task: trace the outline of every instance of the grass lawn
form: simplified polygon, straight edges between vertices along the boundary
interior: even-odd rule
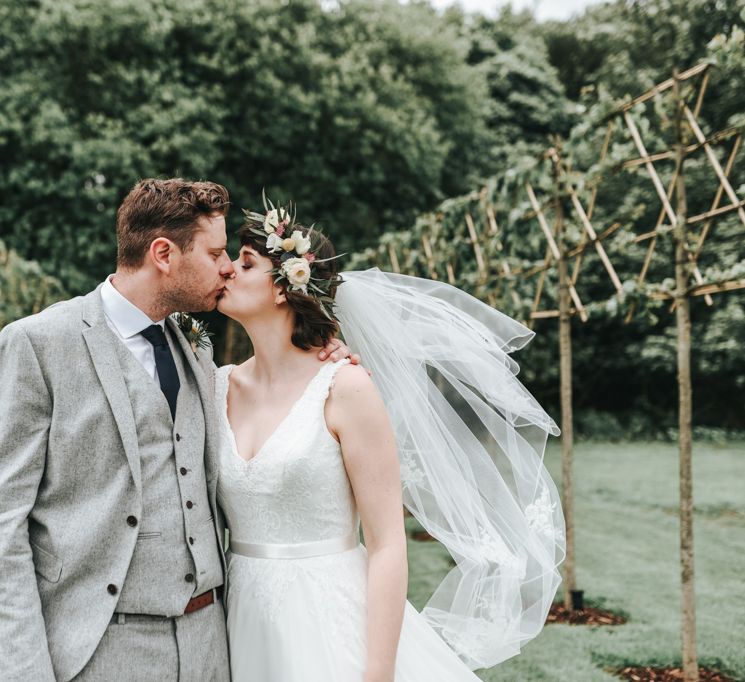
[[[548,625],[540,635],[523,649],[523,654],[478,675],[487,682],[528,682],[551,681],[584,682],[618,681],[604,669],[629,664],[671,665],[680,663],[677,450],[676,445],[632,443],[579,443],[575,452],[576,527],[578,588],[584,589],[586,601],[627,615],[627,625],[593,628],[585,626]],[[704,444],[694,445],[695,559],[697,602],[698,651],[700,664],[719,669],[740,681],[745,681],[745,442],[736,442],[723,446]],[[419,610],[449,567],[448,555],[438,543],[409,541],[410,582],[409,598]],[[560,450],[555,441],[547,452],[547,465],[558,484],[560,477]]]

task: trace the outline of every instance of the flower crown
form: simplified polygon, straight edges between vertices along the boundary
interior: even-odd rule
[[[300,230],[292,230],[296,222],[296,207],[290,202],[287,207],[273,205],[262,190],[262,196],[265,212],[261,214],[245,210],[246,226],[251,233],[266,239],[265,246],[275,266],[271,271],[275,284],[286,282],[288,290],[301,292],[305,295],[315,299],[326,316],[330,319],[335,320],[333,309],[334,302],[329,293],[332,287],[342,283],[342,279],[337,275],[330,277],[313,277],[314,264],[331,261],[341,257],[345,254],[322,259],[318,259],[312,249],[312,235],[316,226],[312,224],[305,236]]]

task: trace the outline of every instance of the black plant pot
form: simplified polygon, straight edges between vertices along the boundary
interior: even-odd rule
[[[571,596],[572,610],[580,610],[584,608],[584,597],[583,599],[584,591],[582,590],[571,590]]]

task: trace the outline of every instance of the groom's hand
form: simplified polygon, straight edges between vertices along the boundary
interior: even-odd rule
[[[324,360],[329,359],[334,362],[347,358],[349,358],[352,365],[360,364],[360,359],[359,355],[351,353],[351,349],[338,339],[332,339],[319,353],[319,359]]]

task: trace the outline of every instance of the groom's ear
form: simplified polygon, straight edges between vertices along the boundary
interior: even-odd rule
[[[176,245],[170,240],[163,237],[159,237],[151,242],[149,250],[149,256],[154,265],[162,272],[168,274],[173,262],[173,257],[176,250]]]

